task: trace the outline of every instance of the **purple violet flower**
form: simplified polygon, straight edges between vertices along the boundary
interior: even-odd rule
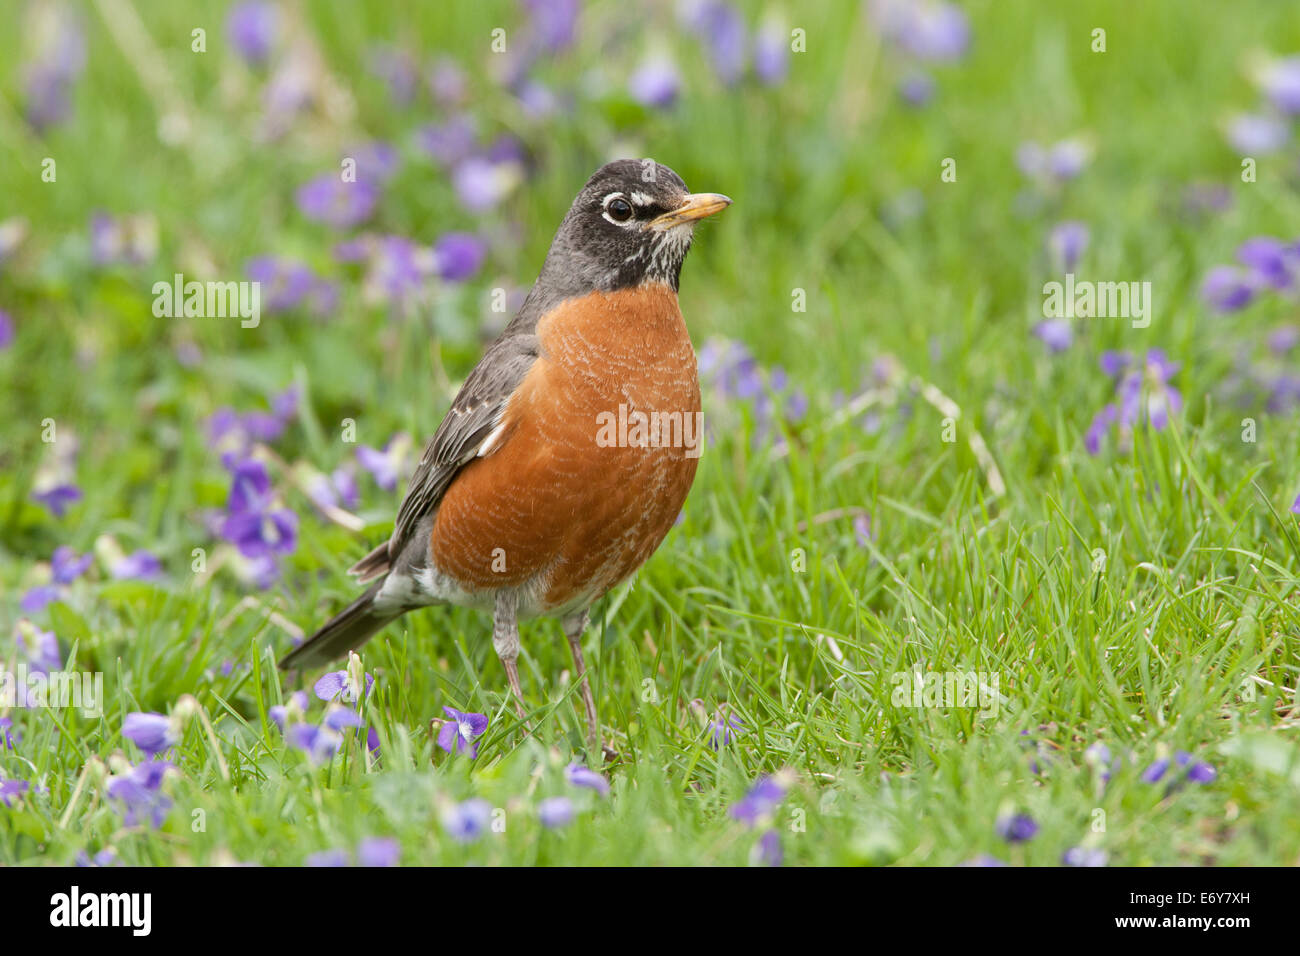
[[[44,32],[44,42],[35,59],[26,65],[23,78],[24,114],[27,120],[38,133],[66,120],[71,112],[71,89],[84,70],[86,59],[86,45],[85,36],[79,20],[67,15],[63,7],[51,7],[50,19],[43,25],[48,29],[37,31],[33,38],[39,42]]]
[[[1261,90],[1276,110],[1290,116],[1300,115],[1300,54],[1274,60],[1265,65],[1256,78]]]
[[[1155,761],[1144,770],[1140,778],[1143,783],[1153,784],[1158,782],[1164,777],[1170,766],[1170,760],[1163,758]]]
[[[372,51],[369,60],[369,71],[384,82],[388,89],[389,96],[398,106],[405,106],[412,102],[418,88],[420,79],[418,66],[413,56],[407,50],[391,47],[381,47]]]
[[[400,433],[391,438],[382,451],[360,444],[355,452],[358,463],[370,473],[379,487],[385,491],[393,491],[396,487],[399,476],[406,471],[406,453],[410,445],[409,437]]]
[[[1105,850],[1097,848],[1088,848],[1080,846],[1068,848],[1062,855],[1062,864],[1066,866],[1091,868],[1106,866],[1108,856]]]
[[[81,490],[74,484],[63,483],[38,491],[34,491],[31,497],[36,501],[45,506],[55,518],[62,518],[70,505],[83,497]]]
[[[855,541],[860,548],[867,548],[869,542],[873,541],[875,537],[872,521],[870,515],[865,513],[859,513],[854,516],[852,523]]]
[[[279,25],[279,10],[274,4],[252,0],[239,3],[231,8],[226,18],[226,33],[232,47],[243,59],[252,64],[259,65],[266,61],[277,36]]]
[[[542,49],[550,53],[562,52],[574,43],[581,6],[579,0],[523,0],[529,14],[529,26],[531,34]]]
[[[14,750],[16,746],[16,740],[20,740],[21,736],[16,732],[12,732],[13,723],[11,718],[5,717],[0,717],[0,748]]]
[[[486,244],[474,234],[460,232],[451,232],[443,235],[433,245],[438,273],[443,280],[454,282],[463,281],[473,276],[481,267],[486,257]]]
[[[332,701],[344,693],[347,685],[347,674],[346,670],[341,670],[327,673],[318,679],[314,686],[314,691],[317,697],[324,701]]]
[[[298,717],[304,715],[309,705],[309,698],[305,691],[300,690],[292,693],[288,704],[274,705],[268,709],[268,715],[283,734],[291,712]]]
[[[328,173],[310,181],[299,188],[296,195],[296,201],[299,208],[307,218],[327,224],[339,229],[348,229],[356,226],[367,220],[373,213],[379,199],[379,186],[370,178],[358,178],[352,182],[344,182],[337,173]]]
[[[665,54],[654,54],[642,61],[628,78],[628,91],[633,100],[645,107],[663,109],[671,108],[675,103],[680,92],[681,82],[676,66],[672,59]]]
[[[1016,156],[1017,165],[1026,176],[1039,181],[1058,185],[1075,178],[1081,173],[1091,159],[1092,151],[1089,145],[1081,139],[1066,139],[1045,148],[1036,142],[1026,142],[1019,147]]]
[[[1251,284],[1258,287],[1267,286],[1280,291],[1292,288],[1300,271],[1300,245],[1286,243],[1271,237],[1255,237],[1242,242],[1237,251],[1237,259],[1250,270]]]
[[[435,274],[437,263],[433,250],[402,236],[386,235],[372,241],[369,251],[368,270],[365,283],[368,298],[373,301],[387,302],[400,307],[404,307],[427,296],[429,278]]]
[[[731,817],[753,827],[772,816],[785,797],[788,787],[784,780],[772,775],[761,775],[742,800],[732,806],[729,812]]]
[[[178,720],[163,714],[151,712],[133,712],[126,715],[122,729],[122,735],[133,742],[148,756],[152,758],[178,744],[180,740],[180,726]]]
[[[83,868],[98,867],[105,867],[121,864],[116,850],[112,847],[108,847],[95,854],[92,859],[84,850],[78,851],[75,866]]]
[[[376,140],[357,145],[346,155],[355,161],[357,179],[380,185],[388,181],[397,171],[400,164],[400,158],[397,151],[391,144]]]
[[[470,156],[473,152],[476,140],[476,132],[474,123],[471,117],[465,114],[458,114],[440,124],[433,124],[422,127],[416,132],[417,146],[444,168],[452,168]]]
[[[272,442],[281,437],[289,422],[296,417],[299,398],[299,387],[291,384],[285,391],[271,397],[271,412],[254,411],[241,414],[228,407],[219,408],[207,419],[208,447],[223,454],[231,454],[238,458],[246,458],[256,442]]]
[[[903,101],[913,107],[924,107],[932,101],[936,88],[934,80],[929,74],[915,70],[908,73],[899,81],[898,92]]]
[[[549,829],[557,829],[565,827],[571,824],[575,817],[575,809],[571,799],[564,796],[557,796],[544,799],[538,803],[538,817],[543,826]]]
[[[1036,835],[1039,829],[1038,824],[1029,816],[1025,814],[1015,814],[999,817],[995,825],[996,832],[1003,840],[1009,843],[1016,843],[1028,841]]]
[[[343,849],[330,849],[309,854],[304,861],[305,866],[311,868],[347,868],[350,864],[349,854]]]
[[[355,705],[362,693],[359,685],[349,674],[348,669],[325,673],[314,685],[314,692],[318,699],[328,702],[338,701]],[[374,677],[367,673],[364,679],[365,687],[364,696],[368,698],[373,689]]]
[[[326,314],[337,300],[337,289],[333,284],[319,277],[308,267],[301,263],[269,256],[262,256],[249,260],[245,265],[245,273],[249,279],[259,283],[263,311],[269,315],[305,306],[315,314]]]
[[[1097,454],[1102,439],[1112,426],[1118,426],[1122,437],[1128,435],[1135,426],[1145,423],[1158,431],[1167,426],[1170,417],[1182,409],[1182,395],[1169,381],[1181,366],[1169,361],[1162,350],[1150,349],[1140,366],[1126,353],[1106,352],[1101,356],[1101,368],[1109,375],[1116,378],[1116,394],[1119,400],[1103,407],[1093,419],[1085,435],[1085,446],[1090,454]]]
[[[355,711],[342,705],[334,704],[328,708],[323,720],[323,726],[332,731],[340,733],[347,729],[359,727],[363,724],[362,717]]]
[[[1110,749],[1103,743],[1098,742],[1089,746],[1084,753],[1085,762],[1099,772],[1102,784],[1108,782],[1114,769],[1118,768],[1121,762],[1120,758],[1113,758]]]
[[[355,476],[351,467],[335,469],[329,476],[313,470],[305,479],[305,490],[313,502],[321,509],[326,509],[341,506],[347,509],[355,509],[359,504],[360,498]]]
[[[400,845],[396,839],[371,837],[362,840],[357,849],[358,865],[363,867],[378,868],[397,867],[400,861]]]
[[[61,589],[54,585],[44,585],[31,588],[22,595],[19,605],[21,611],[26,614],[38,614],[50,605],[61,598]]]
[[[68,584],[80,577],[89,567],[93,560],[93,555],[89,553],[78,555],[69,546],[59,546],[53,553],[51,560],[51,567],[53,579],[56,584]]]
[[[27,781],[15,779],[0,778],[0,803],[7,807],[11,807],[16,799],[29,790],[30,785]]]
[[[438,746],[446,752],[456,754],[467,753],[470,759],[475,759],[478,754],[478,740],[486,731],[489,721],[485,714],[462,712],[444,705],[443,710],[449,719],[440,729],[437,740]]]
[[[541,120],[553,116],[561,110],[562,99],[548,86],[531,78],[526,78],[515,87],[514,92],[526,115],[532,120]]]
[[[737,734],[744,730],[744,725],[735,714],[720,715],[711,722],[709,726],[711,748],[718,751],[724,746],[729,745]]]
[[[1050,318],[1037,323],[1032,329],[1033,335],[1039,338],[1051,353],[1059,353],[1069,348],[1073,340],[1073,330],[1069,320],[1062,318]]]
[[[470,156],[458,164],[452,172],[452,181],[457,197],[466,210],[473,213],[487,212],[500,204],[522,181],[522,168],[515,162],[497,162],[485,156]]]
[[[783,24],[778,19],[766,18],[760,25],[756,33],[754,43],[754,72],[759,81],[765,85],[772,86],[777,85],[784,81],[789,71],[790,49],[790,37]]]
[[[688,26],[707,44],[711,63],[715,73],[724,85],[734,85],[741,77],[745,69],[747,38],[744,20],[734,5],[724,0],[697,0],[697,2],[683,6],[684,18]]]
[[[242,556],[252,559],[271,557],[291,553],[296,546],[298,520],[296,515],[287,509],[275,507],[269,477],[263,464],[255,459],[246,459],[228,464],[232,476],[232,485],[227,504],[227,511],[220,533],[224,539],[236,545]]]
[[[782,413],[787,422],[797,423],[803,420],[811,406],[808,396],[801,390],[796,388],[785,397]]]
[[[970,43],[970,25],[965,13],[956,5],[935,0],[872,0],[870,9],[874,21],[883,36],[898,46],[904,53],[923,61],[948,62],[959,59],[966,54]]]
[[[293,747],[305,753],[313,764],[323,764],[332,760],[342,745],[343,739],[339,733],[327,727],[300,723],[289,726],[285,734],[286,741]]]
[[[481,798],[472,798],[449,808],[443,815],[443,825],[449,835],[459,842],[466,843],[477,841],[490,827],[493,808],[489,802]]]
[[[442,57],[435,62],[429,72],[428,85],[436,102],[443,107],[454,107],[466,98],[468,83],[465,73],[455,61],[447,57]]]
[[[1071,220],[1062,222],[1053,227],[1049,235],[1047,244],[1054,266],[1059,270],[1066,273],[1072,272],[1089,243],[1090,233],[1088,226],[1083,222]]]
[[[1261,156],[1276,153],[1287,145],[1290,138],[1290,127],[1279,118],[1266,114],[1238,114],[1229,120],[1224,134],[1230,147],[1240,154],[1247,156]]]
[[[114,579],[123,580],[157,581],[163,577],[162,566],[158,558],[146,550],[137,550],[132,554],[115,561],[110,569],[110,574]]]
[[[110,777],[106,786],[106,792],[109,799],[119,804],[126,827],[134,826],[147,819],[155,829],[161,827],[172,804],[172,800],[160,791],[168,770],[173,766],[169,762],[161,760],[146,760],[124,772]]]
[[[61,670],[64,664],[57,637],[52,631],[43,631],[29,621],[20,620],[15,633],[15,642],[18,650],[26,658],[30,671],[47,675],[51,672]]]
[[[736,341],[726,341],[710,340],[701,347],[699,354],[699,372],[702,380],[716,388],[723,397],[750,401],[763,393],[764,388],[762,375],[756,359],[744,344]]]
[[[1268,348],[1276,354],[1283,355],[1288,353],[1300,343],[1300,327],[1293,325],[1283,325],[1270,332],[1267,339]]]
[[[609,781],[601,774],[588,768],[579,762],[572,762],[565,769],[564,773],[566,781],[573,786],[595,790],[603,797],[608,796],[610,791]]]
[[[784,856],[779,833],[774,829],[767,829],[759,838],[751,854],[751,864],[756,865],[778,867],[783,864]]]
[[[1186,779],[1194,783],[1205,784],[1213,782],[1217,776],[1216,770],[1209,764],[1194,760],[1191,754],[1185,751],[1178,751],[1175,755],[1175,764],[1186,769]]]
[[[90,226],[90,251],[93,264],[100,267],[124,266],[137,266],[152,261],[157,252],[158,238],[157,219],[148,213],[114,218],[100,211],[92,215]]]

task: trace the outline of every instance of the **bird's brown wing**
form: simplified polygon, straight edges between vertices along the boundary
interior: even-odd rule
[[[433,437],[426,446],[399,510],[391,538],[351,569],[366,581],[393,566],[410,541],[422,519],[436,512],[443,495],[460,470],[481,453],[485,441],[499,424],[508,400],[538,358],[538,343],[535,333],[522,332],[505,336],[493,343],[470,374]]]

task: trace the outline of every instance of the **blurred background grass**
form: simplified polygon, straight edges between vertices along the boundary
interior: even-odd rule
[[[332,168],[353,145],[377,139],[397,145],[405,161],[366,228],[429,243],[451,229],[496,236],[485,272],[468,288],[443,290],[422,331],[436,331],[457,379],[477,354],[479,330],[495,328],[487,289],[529,285],[571,195],[595,166],[614,155],[652,155],[679,170],[694,188],[724,190],[738,200],[724,227],[705,230],[686,275],[683,303],[695,335],[741,338],[765,361],[781,360],[796,378],[851,390],[878,353],[902,354],[915,372],[975,396],[1006,388],[1048,420],[1061,405],[1060,384],[1036,372],[1037,354],[1017,346],[1038,311],[1045,231],[1052,217],[1085,219],[1093,227],[1093,269],[1109,277],[1155,278],[1158,314],[1154,331],[1101,322],[1087,331],[1092,349],[1162,345],[1219,378],[1227,357],[1190,294],[1203,271],[1250,232],[1280,232],[1297,219],[1294,171],[1278,159],[1254,185],[1239,182],[1239,156],[1222,141],[1219,125],[1252,99],[1244,65],[1252,52],[1288,49],[1298,27],[1284,4],[1245,4],[1228,17],[1214,4],[970,4],[977,29],[967,57],[934,70],[938,91],[928,108],[908,109],[895,90],[906,60],[874,35],[865,6],[843,2],[783,15],[808,33],[808,52],[791,55],[788,78],[770,87],[747,80],[728,88],[708,69],[709,41],[681,27],[674,4],[651,4],[633,21],[613,5],[587,8],[574,47],[543,57],[528,73],[573,107],[531,118],[499,80],[506,57],[487,50],[495,26],[522,45],[527,20],[513,2],[344,9],[330,3],[285,4],[276,52],[305,43],[327,73],[301,80],[331,105],[309,106],[274,140],[258,141],[267,68],[247,69],[224,39],[225,4],[77,4],[89,51],[68,119],[37,136],[21,119],[25,29],[6,32],[0,51],[13,66],[0,140],[6,206],[31,224],[31,238],[4,272],[5,306],[25,329],[6,365],[7,395],[19,421],[87,416],[97,395],[151,381],[159,398],[199,385],[213,405],[282,386],[294,363],[310,369],[321,412],[386,413],[401,427],[424,433],[438,417],[405,398],[427,372],[427,354],[408,348],[392,363],[375,361],[385,310],[359,306],[355,277],[330,259],[337,234],[297,212],[293,190]],[[407,104],[397,103],[373,64],[407,55],[424,68],[439,53],[452,57],[469,75],[468,107],[486,143],[507,132],[523,140],[532,172],[527,182],[486,215],[463,208],[446,173],[420,154],[416,131],[459,110],[438,107],[423,87]],[[155,319],[146,308],[152,283],[180,269],[195,278],[238,279],[251,256],[293,255],[342,283],[340,304],[323,323],[285,316],[251,333],[228,322]],[[1084,134],[1097,146],[1094,167],[1047,208],[1026,209],[1015,150],[1025,140],[1049,141]],[[101,272],[85,263],[90,218],[93,211],[158,217],[159,254],[146,268]],[[625,80],[648,50],[669,49],[682,74],[682,93],[671,111],[640,107],[629,97]],[[1232,189],[1233,205],[1211,225],[1170,215],[1187,183],[1209,180]],[[185,374],[170,357],[181,341],[199,345],[204,363]],[[26,461],[35,453],[32,429],[14,429]],[[1107,28],[1108,52],[1090,52],[1090,30]],[[174,146],[158,141],[163,122],[187,131]],[[208,30],[208,53],[191,53],[191,29]],[[58,183],[40,182],[41,159],[58,161]],[[793,288],[808,290],[808,312],[789,312]],[[939,181],[944,157],[957,160],[957,182]],[[739,5],[751,24],[767,9]],[[54,390],[47,383],[72,378],[80,387]],[[148,426],[133,414],[118,427]]]
[[[1239,182],[1239,158],[1218,132],[1225,117],[1249,104],[1248,54],[1293,46],[1298,25],[1285,4],[1245,4],[1228,17],[1214,3],[969,4],[977,29],[966,58],[934,70],[939,90],[929,107],[909,110],[897,96],[901,57],[873,34],[865,5],[830,3],[783,16],[810,37],[782,83],[724,85],[708,70],[709,42],[682,27],[673,4],[651,4],[633,21],[615,6],[590,5],[573,48],[543,57],[528,73],[573,106],[550,117],[529,117],[499,79],[508,56],[488,52],[493,27],[523,35],[526,19],[514,3],[341,7],[328,3],[285,4],[276,53],[306,43],[327,73],[301,80],[333,104],[308,107],[274,140],[258,141],[267,69],[246,69],[224,39],[225,4],[71,4],[86,30],[87,65],[68,120],[37,136],[21,119],[21,65],[32,58],[28,30],[7,31],[0,52],[13,67],[0,142],[5,205],[31,223],[31,239],[0,281],[25,330],[5,376],[18,420],[84,415],[91,395],[150,379],[166,393],[181,388],[170,352],[179,341],[197,343],[205,358],[184,383],[202,382],[213,404],[283,385],[290,362],[313,370],[313,395],[331,409],[391,410],[404,428],[426,431],[437,419],[406,399],[428,356],[408,349],[404,366],[352,361],[355,347],[377,350],[384,309],[365,309],[329,251],[341,235],[301,216],[292,199],[298,185],[333,168],[352,145],[376,139],[395,144],[406,159],[367,228],[429,243],[451,229],[498,235],[482,278],[467,289],[444,290],[427,323],[451,352],[453,379],[477,353],[476,331],[493,327],[485,278],[526,288],[573,193],[593,168],[614,155],[653,155],[681,172],[694,188],[724,190],[738,200],[724,227],[705,231],[687,274],[683,296],[694,333],[743,339],[765,361],[781,360],[796,378],[852,390],[873,355],[906,355],[909,369],[976,396],[1025,382],[1036,356],[1024,349],[981,346],[1021,341],[1039,306],[1044,236],[1052,217],[1085,219],[1093,228],[1094,268],[1109,277],[1156,278],[1156,329],[1138,333],[1113,322],[1088,329],[1093,349],[1161,344],[1213,372],[1224,356],[1190,294],[1203,271],[1251,232],[1281,232],[1297,219],[1294,171],[1280,161],[1254,185]],[[451,57],[469,74],[468,106],[486,141],[510,132],[527,146],[531,178],[489,214],[471,212],[457,202],[449,176],[418,152],[417,129],[448,117],[422,87],[409,103],[396,103],[373,64],[407,55],[423,66],[440,53]],[[324,323],[284,317],[252,333],[223,322],[155,319],[146,308],[152,283],[180,269],[197,278],[240,278],[246,260],[261,254],[293,255],[342,282],[342,301]],[[1025,140],[1053,141],[1078,133],[1097,145],[1094,167],[1048,208],[1025,209],[1015,150]],[[90,214],[157,216],[158,257],[143,269],[96,272],[85,261]],[[640,107],[627,95],[626,78],[649,49],[669,49],[682,74],[682,94],[671,111]],[[1209,180],[1233,190],[1232,208],[1208,226],[1169,215],[1186,183]],[[1042,378],[1023,398],[1048,417],[1062,403]],[[58,183],[40,183],[40,161],[50,155],[58,162]],[[191,53],[191,29],[208,30],[208,53]],[[1108,52],[1090,52],[1090,30],[1107,29]],[[793,288],[808,290],[808,312],[789,312]],[[180,124],[183,142],[160,143],[162,123]],[[940,182],[940,161],[957,159],[957,182]],[[50,389],[74,370],[80,388]],[[768,9],[740,4],[752,24]]]
[[[342,572],[366,538],[321,521],[301,495],[282,489],[302,518],[299,545],[269,593],[223,571],[186,584],[193,547],[219,548],[209,517],[225,505],[230,481],[208,439],[208,419],[222,407],[259,411],[294,382],[302,389],[296,423],[273,445],[280,458],[325,472],[356,465],[339,423],[355,419],[359,443],[380,449],[397,431],[424,440],[504,316],[491,308],[493,290],[528,288],[570,199],[594,168],[613,157],[650,155],[679,171],[692,189],[726,192],[736,204],[701,232],[684,272],[680,301],[697,346],[713,339],[741,342],[762,368],[782,367],[807,414],[761,412],[715,384],[705,412],[719,430],[679,529],[611,617],[608,706],[620,731],[635,737],[638,687],[665,659],[682,661],[663,744],[689,723],[689,699],[731,699],[774,728],[744,771],[781,767],[915,770],[933,760],[948,783],[975,773],[987,753],[953,746],[975,730],[956,716],[936,730],[871,711],[892,667],[984,665],[1016,676],[1020,721],[999,725],[995,766],[1018,766],[1018,729],[1061,721],[1056,747],[1107,728],[1130,743],[1171,723],[1189,748],[1215,740],[1217,709],[1250,673],[1295,686],[1294,522],[1282,517],[1298,489],[1295,409],[1236,404],[1242,369],[1269,359],[1266,336],[1296,317],[1294,299],[1262,296],[1248,309],[1218,314],[1197,295],[1205,274],[1252,235],[1290,235],[1300,217],[1295,149],[1260,155],[1257,181],[1246,184],[1226,124],[1260,99],[1251,75],[1260,57],[1300,50],[1300,20],[1286,3],[963,2],[971,37],[953,57],[920,58],[864,3],[730,5],[749,36],[771,23],[807,36],[780,76],[719,75],[717,27],[697,27],[692,3],[584,3],[572,43],[526,55],[545,25],[544,4],[274,4],[278,21],[266,62],[249,63],[227,36],[231,3],[15,3],[19,28],[0,34],[0,222],[21,222],[24,239],[0,259],[0,304],[15,326],[0,371],[0,581],[10,618],[57,545],[91,551],[102,536],[159,554],[170,588],[116,587],[55,606],[46,622],[106,671],[126,652],[119,709],[158,708],[204,684],[246,716],[254,709],[245,669],[252,646],[287,643],[283,634],[231,616],[240,598],[255,593],[304,628],[350,590]],[[406,682],[390,716],[418,736],[441,692],[478,702],[502,681],[475,614],[440,610],[367,653]],[[242,279],[256,256],[298,259],[338,289],[336,305],[265,314],[256,330],[231,319],[154,317],[154,281]],[[1109,318],[1075,323],[1071,347],[1052,353],[1031,332],[1042,317],[1042,283],[1057,274],[1046,241],[1059,221],[1083,220],[1092,235],[1078,271],[1100,280],[1152,280],[1155,300],[1149,329]],[[1181,438],[1137,432],[1131,447],[1086,454],[1082,436],[1115,387],[1097,365],[1103,351],[1153,348],[1180,362]],[[479,237],[487,258],[466,281],[425,281],[418,309],[366,297],[366,269],[337,259],[342,239],[399,235],[426,249],[455,231]],[[373,141],[391,144],[401,161],[364,224],[340,230],[312,220],[294,195]],[[523,172],[487,209],[468,209],[452,169],[427,155],[425,129],[470,116],[483,151],[509,136]],[[51,19],[84,35],[85,61],[59,122],[30,123],[29,66],[46,54]],[[59,520],[30,497],[52,450],[40,440],[47,417],[81,441],[73,473],[85,497]],[[1000,799],[987,790],[931,856],[917,822],[896,823],[883,858],[960,860]],[[1260,646],[1195,645],[1153,677],[1140,633],[1215,635],[1252,600]],[[140,263],[97,263],[90,224],[95,213],[156,224],[157,243]],[[1024,143],[1074,140],[1092,151],[1075,175],[1038,182],[1017,166]],[[1073,673],[1103,610],[1137,683]],[[814,645],[814,631],[837,634],[877,667],[860,699]],[[629,81],[640,66],[667,58],[679,90],[672,105],[640,102]],[[356,469],[368,539],[386,535],[396,499]],[[962,408],[962,440],[950,445],[915,382],[933,383]],[[985,436],[1009,488],[997,502],[966,442],[972,428]],[[526,638],[533,690],[564,667],[559,650]],[[842,412],[842,397],[877,386],[891,394],[871,419]],[[440,98],[429,83],[440,61],[464,71],[464,94]],[[938,813],[965,806],[962,788],[921,780]],[[1272,815],[1259,824],[1283,855],[1297,848],[1295,827]],[[857,781],[842,784],[888,818],[897,802]],[[301,106],[268,116],[268,89],[303,90]],[[1143,562],[1174,569],[1194,591],[1144,578]],[[1135,862],[1186,860],[1174,846],[1129,850]],[[1089,573],[1094,547],[1108,550],[1112,576],[1103,588]],[[1282,563],[1267,587],[1250,577],[1263,553]],[[1286,701],[1279,689],[1252,713],[1262,727]],[[812,555],[809,579],[789,575],[794,547]],[[1060,785],[1052,798],[1089,807],[1095,796]],[[685,844],[647,849],[642,859],[685,859]],[[408,665],[423,647],[437,649],[436,674]],[[1230,656],[1212,677],[1197,668],[1200,652]],[[1257,445],[1240,441],[1243,414],[1262,421]],[[701,756],[682,752],[671,759],[688,780]],[[934,89],[911,104],[902,94],[923,76]],[[1037,636],[1049,634],[1056,667],[1038,660]],[[722,637],[740,672],[710,655]],[[1266,804],[1273,783],[1234,799]],[[815,721],[820,693],[844,698]],[[41,182],[44,158],[57,161],[57,182]],[[191,51],[193,29],[206,29],[206,53]],[[1257,860],[1249,840],[1223,853]],[[1092,52],[1093,29],[1106,29],[1106,52]],[[495,28],[506,30],[506,53],[490,50]],[[806,291],[807,311],[791,311],[794,289]],[[57,757],[75,777],[77,747]]]

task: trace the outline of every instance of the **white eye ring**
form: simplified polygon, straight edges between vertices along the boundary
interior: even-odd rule
[[[625,227],[635,222],[635,211],[622,192],[614,192],[604,197],[602,201],[602,217],[616,226]],[[628,208],[628,215],[622,219],[618,219],[611,215],[609,209],[612,204],[620,199]]]

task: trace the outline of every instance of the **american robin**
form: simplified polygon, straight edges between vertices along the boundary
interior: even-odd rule
[[[731,204],[725,195],[689,192],[676,172],[649,159],[614,161],[597,170],[578,194],[555,236],[538,279],[513,320],[474,368],[424,452],[397,515],[393,534],[350,570],[371,587],[281,661],[280,668],[309,668],[342,657],[408,610],[442,603],[492,610],[494,646],[504,666],[519,715],[524,716],[517,666],[520,618],[558,617],[572,651],[591,743],[598,747],[601,734],[580,644],[591,605],[644,564],[673,526],[694,479],[699,449],[700,394],[696,358],[677,300],[680,273],[697,222]]]

